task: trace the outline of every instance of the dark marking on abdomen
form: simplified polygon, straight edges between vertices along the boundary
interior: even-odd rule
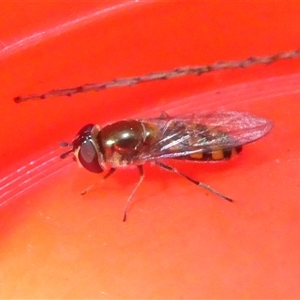
[[[212,151],[207,151],[199,152],[185,156],[174,158],[177,159],[183,160],[200,161],[221,161],[228,160],[234,157],[239,154],[242,150],[242,146],[240,146],[230,149],[220,149]]]

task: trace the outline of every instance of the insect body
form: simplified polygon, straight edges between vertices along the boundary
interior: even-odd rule
[[[123,221],[125,221],[129,203],[144,177],[143,164],[147,162],[153,162],[162,168],[179,174],[195,184],[205,188],[228,201],[232,200],[216,191],[207,185],[193,179],[161,161],[163,159],[174,159],[209,162],[227,160],[241,151],[243,145],[254,141],[266,135],[273,128],[273,123],[269,120],[246,113],[230,111],[226,112],[209,112],[200,114],[172,117],[164,113],[158,118],[135,120],[124,120],[106,126],[101,129],[99,125],[89,124],[81,129],[71,144],[65,143],[64,146],[71,146],[72,149],[62,154],[60,158],[65,158],[68,154],[73,152],[75,158],[79,165],[92,172],[100,173],[109,168],[105,178],[109,176],[118,168],[135,165],[140,173],[140,179],[134,190],[128,199],[124,214]]]

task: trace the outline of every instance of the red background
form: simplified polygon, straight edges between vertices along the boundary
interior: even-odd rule
[[[300,2],[234,1],[179,2],[131,1],[49,1],[31,2],[7,1],[1,3],[0,26],[0,64],[1,142],[0,151],[2,166],[0,172],[0,250],[1,298],[79,298],[296,298],[300,297],[299,216],[299,170],[300,58],[244,69],[220,71],[196,77],[192,76],[87,94],[16,104],[11,100],[16,96],[48,91],[55,88],[71,87],[87,83],[107,81],[119,77],[134,76],[189,65],[202,65],[223,61],[266,55],[299,48],[299,28]],[[59,141],[72,139],[80,127],[91,122],[103,124],[127,117],[156,116],[163,110],[171,114],[199,112],[205,109],[222,109],[246,111],[272,119],[275,124],[274,130],[265,138],[246,147],[239,157],[227,163],[217,164],[175,164],[183,171],[236,200],[234,204],[228,203],[173,174],[150,166],[146,166],[146,178],[130,207],[127,224],[121,221],[126,201],[138,179],[137,170],[121,170],[82,198],[80,192],[98,180],[98,176],[77,167],[70,159],[61,161],[58,157],[63,150],[58,147]]]

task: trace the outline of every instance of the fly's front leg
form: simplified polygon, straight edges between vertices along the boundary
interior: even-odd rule
[[[95,187],[99,182],[98,180],[97,182],[93,184],[83,191],[82,190],[81,195],[84,195]],[[113,174],[116,170],[116,168],[110,168],[110,170],[108,172],[102,179],[103,180],[107,179],[107,178]]]

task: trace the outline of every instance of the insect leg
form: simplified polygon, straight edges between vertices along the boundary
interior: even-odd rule
[[[124,212],[123,218],[123,222],[125,222],[127,218],[127,213],[129,205],[134,195],[141,184],[144,178],[143,166],[141,165],[137,166],[137,167],[139,171],[140,177],[139,181],[132,192],[127,201]]]
[[[230,198],[220,193],[209,186],[202,182],[198,181],[195,180],[173,167],[157,161],[155,161],[156,165],[157,165],[163,169],[173,172],[174,172],[182,176],[193,183],[199,186],[204,188],[218,196],[228,201],[232,202],[234,201]]]
[[[111,176],[116,170],[116,168],[110,168],[110,169],[107,174],[103,177],[103,181],[104,180]]]
[[[104,180],[106,179],[116,171],[116,168],[110,168],[110,169],[106,175],[101,179]],[[96,186],[96,185],[99,181],[98,182],[93,184],[94,185],[89,186],[88,188],[81,192],[81,195],[84,195]]]
[[[169,119],[170,117],[171,116],[167,113],[168,112],[162,111],[159,117],[161,119]]]

